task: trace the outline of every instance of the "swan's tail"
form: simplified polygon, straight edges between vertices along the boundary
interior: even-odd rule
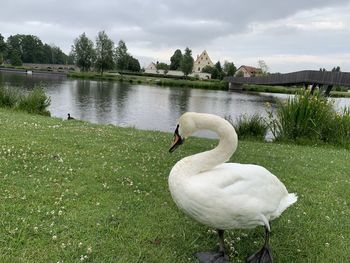
[[[283,211],[296,202],[298,198],[296,194],[294,193],[289,193],[287,196],[282,199],[277,210],[276,211],[276,216],[278,216],[283,213]]]

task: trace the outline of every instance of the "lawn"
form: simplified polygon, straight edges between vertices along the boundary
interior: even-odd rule
[[[168,188],[167,179],[171,167],[182,157],[214,147],[217,142],[209,139],[191,138],[173,154],[168,153],[173,134],[91,124],[79,121],[69,121],[0,109],[0,263],[21,262],[154,262],[171,263],[196,262],[192,254],[199,251],[216,249],[217,238],[212,230],[193,221],[180,212],[172,201]],[[350,250],[350,172],[350,152],[344,149],[323,146],[318,147],[246,141],[242,141],[231,161],[263,165],[279,177],[291,192],[296,192],[300,198],[297,203],[285,211],[281,217],[272,222],[271,244],[276,262],[348,262]],[[232,262],[244,262],[245,258],[260,247],[263,242],[264,231],[262,227],[247,231],[237,230],[228,231],[226,238]]]

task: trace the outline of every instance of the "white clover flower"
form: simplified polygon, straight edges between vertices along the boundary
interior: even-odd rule
[[[92,252],[92,247],[90,246],[88,246],[87,251],[88,254],[91,254]]]

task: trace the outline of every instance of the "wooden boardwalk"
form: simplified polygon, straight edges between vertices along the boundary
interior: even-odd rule
[[[230,89],[233,90],[244,84],[267,85],[289,86],[300,85],[306,86],[311,85],[314,87],[319,86],[327,86],[326,95],[329,93],[334,85],[345,86],[350,86],[350,72],[342,72],[320,71],[304,70],[306,71],[301,71],[283,74],[278,73],[276,74],[270,74],[265,76],[245,77],[226,77],[225,80],[229,82]]]

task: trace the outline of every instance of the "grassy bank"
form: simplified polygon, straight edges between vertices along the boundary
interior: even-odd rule
[[[133,129],[96,125],[78,121],[67,121],[0,109],[0,224],[0,262],[147,262],[196,262],[191,254],[200,250],[216,250],[217,237],[208,228],[198,224],[181,213],[174,204],[168,191],[167,178],[171,167],[182,157],[214,147],[216,141],[205,139],[191,138],[174,154],[167,153],[173,135],[168,133],[141,131]],[[347,150],[324,147],[317,147],[242,141],[231,161],[264,165],[280,178],[291,192],[299,194],[299,201],[272,224],[271,244],[276,262],[347,262],[350,243],[349,212],[349,170],[350,156]],[[257,249],[263,243],[263,228],[247,231],[228,231],[227,241],[235,246],[235,251],[231,251],[233,262],[243,262],[245,257]]]
[[[72,72],[67,75],[72,78],[77,78],[98,80],[117,81],[121,82],[125,82],[133,84],[144,84],[164,86],[171,86],[191,88],[211,89],[218,90],[228,90],[228,83],[224,81],[210,80],[205,81],[201,80],[172,78],[159,76],[148,76],[123,74],[123,75],[112,73],[104,73],[101,77],[101,74],[94,72]]]
[[[139,74],[135,75],[125,74],[122,75],[113,73],[106,73],[102,75],[96,72],[71,72],[67,75],[72,78],[76,78],[98,80],[114,81],[125,82],[133,84],[144,84],[164,86],[171,86],[191,88],[196,88],[216,90],[228,90],[228,84],[226,81],[210,80],[200,80],[190,79],[172,78],[169,76],[164,76],[160,75],[158,76],[150,74],[146,76]],[[291,94],[295,94],[301,88],[298,87],[270,86],[266,85],[242,85],[242,91],[257,92],[278,93]],[[350,92],[331,91],[331,97],[350,97]]]

